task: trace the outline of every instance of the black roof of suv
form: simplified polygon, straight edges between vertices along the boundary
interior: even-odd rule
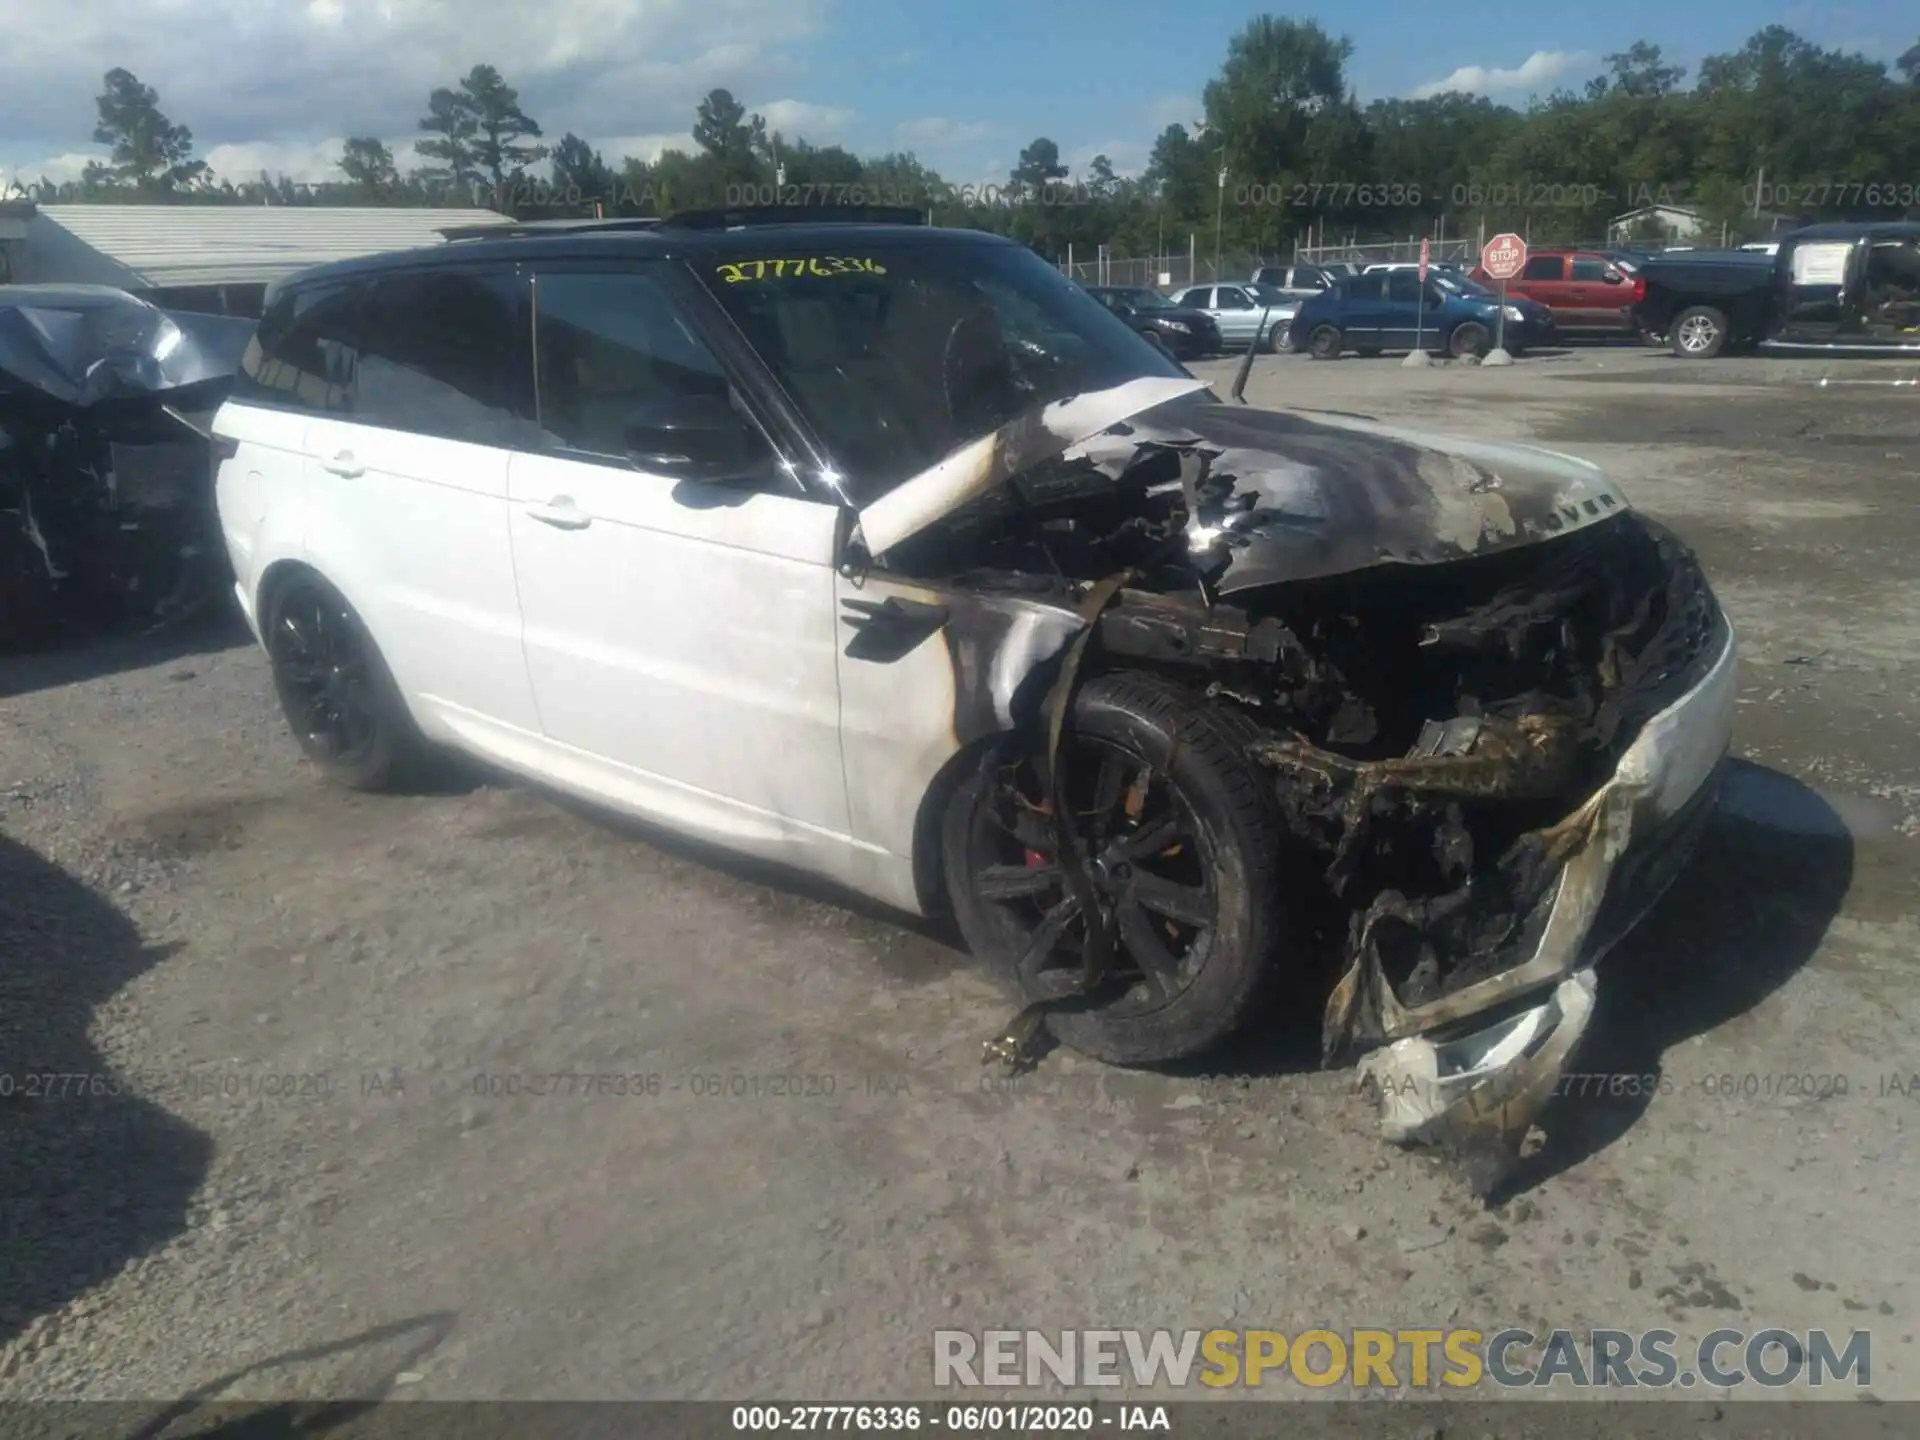
[[[578,258],[700,258],[741,254],[768,255],[770,246],[812,251],[855,243],[862,248],[890,248],[903,244],[952,246],[986,244],[1014,246],[1017,242],[981,231],[927,226],[900,220],[818,218],[818,211],[801,218],[737,212],[695,212],[661,221],[629,220],[540,222],[451,229],[447,243],[326,263],[276,282],[269,294],[387,271],[461,264],[474,260],[549,261]]]

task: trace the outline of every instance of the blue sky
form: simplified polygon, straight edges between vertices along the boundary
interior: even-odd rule
[[[1050,135],[1067,154],[1083,154],[1109,141],[1145,146],[1168,120],[1197,117],[1199,93],[1218,70],[1230,38],[1258,9],[1208,0],[1057,0],[1041,5],[1005,0],[899,6],[850,0],[843,12],[859,45],[852,56],[820,53],[819,62],[846,69],[836,102],[863,114],[919,112],[994,127],[993,143],[966,146],[975,162],[1008,157],[1035,134]],[[1702,57],[1735,49],[1766,23],[1782,23],[1820,44],[1856,49],[1887,62],[1920,37],[1920,4],[1832,5],[1755,5],[1752,0],[1695,0],[1685,5],[1639,0],[1515,7],[1493,25],[1466,18],[1489,12],[1478,6],[1436,23],[1439,6],[1390,0],[1383,4],[1295,4],[1273,12],[1312,20],[1355,43],[1349,74],[1362,99],[1415,94],[1449,77],[1512,104],[1562,84],[1576,87],[1602,68],[1601,57],[1646,38],[1693,76]]]
[[[263,168],[307,180],[331,178],[341,136],[372,133],[396,146],[405,165],[427,92],[482,60],[499,66],[551,138],[571,129],[598,143],[611,158],[686,143],[695,103],[710,88],[723,85],[785,132],[870,153],[909,148],[953,181],[1001,181],[1026,142],[1046,134],[1077,169],[1102,151],[1124,172],[1137,168],[1165,124],[1197,118],[1202,87],[1219,70],[1230,36],[1262,9],[1210,0],[912,0],[541,0],[197,0],[158,24],[151,0],[8,0],[0,6],[0,179],[71,178],[100,150],[89,139],[102,71],[122,64],[156,87],[169,117],[192,126],[199,152],[228,178],[250,179]],[[1606,54],[1649,39],[1694,74],[1702,56],[1734,49],[1765,23],[1784,23],[1812,41],[1889,61],[1920,37],[1920,0],[1830,4],[1703,0],[1684,5],[1641,0],[1515,7],[1491,23],[1414,0],[1276,7],[1353,39],[1350,76],[1362,99],[1417,94],[1448,83],[1512,103],[1590,78]]]

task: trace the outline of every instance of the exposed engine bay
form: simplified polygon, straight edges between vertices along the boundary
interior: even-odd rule
[[[1299,895],[1330,995],[1323,1016],[1323,1058],[1334,1064],[1552,989],[1573,961],[1524,974],[1566,898],[1569,861],[1601,841],[1605,811],[1631,809],[1601,798],[1648,721],[1700,686],[1729,644],[1725,624],[1695,557],[1676,537],[1605,492],[1525,490],[1498,466],[1373,440],[1369,476],[1371,514],[1332,525],[1320,445],[1336,446],[1351,467],[1356,439],[1329,428],[1302,445],[1298,418],[1203,407],[1202,422],[1262,425],[1279,444],[1261,453],[1132,423],[1014,475],[890,552],[889,562],[959,591],[1082,607],[1096,581],[1108,582],[1079,665],[1083,678],[1107,669],[1159,672],[1240,718],[1299,859],[1320,881]],[[1501,1107],[1496,1148],[1511,1150],[1535,1107]],[[1484,507],[1477,522],[1457,523],[1460,499]],[[1401,1126],[1401,1138],[1435,1138],[1417,1123]],[[957,669],[991,668],[956,654]],[[1345,563],[1370,547],[1375,564]]]

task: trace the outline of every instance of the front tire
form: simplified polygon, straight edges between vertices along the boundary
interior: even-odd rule
[[[1265,783],[1243,753],[1252,728],[1158,677],[1123,673],[1091,680],[1077,694],[1060,757],[1096,895],[1114,920],[1110,980],[1090,995],[1075,995],[1087,926],[1059,865],[1053,830],[1035,808],[1047,795],[1032,757],[993,752],[957,788],[943,816],[945,885],[962,935],[1000,982],[1025,1002],[1058,1000],[1046,1023],[1060,1041],[1096,1059],[1122,1065],[1160,1064],[1202,1052],[1237,1031],[1271,981],[1283,943],[1280,833]]]
[[[1718,356],[1726,345],[1729,327],[1727,315],[1713,307],[1695,306],[1687,309],[1676,317],[1671,327],[1671,344],[1673,353],[1680,358],[1706,359]]]
[[[1491,338],[1486,328],[1476,322],[1468,321],[1456,326],[1449,339],[1448,350],[1455,359],[1482,358],[1491,351]]]
[[[1338,358],[1343,347],[1343,335],[1337,327],[1330,325],[1321,325],[1312,331],[1308,343],[1309,354],[1316,360],[1332,360]]]
[[[420,777],[427,763],[428,747],[413,722],[395,682],[360,618],[335,588],[315,574],[305,572],[277,585],[269,603],[264,634],[278,699],[289,726],[307,757],[332,781],[360,791],[399,790]]]

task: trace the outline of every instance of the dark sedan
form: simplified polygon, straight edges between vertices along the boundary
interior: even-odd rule
[[[1214,321],[1204,313],[1175,305],[1163,295],[1146,287],[1087,286],[1092,295],[1140,332],[1155,338],[1176,358],[1184,361],[1219,353],[1222,348],[1220,332]]]

